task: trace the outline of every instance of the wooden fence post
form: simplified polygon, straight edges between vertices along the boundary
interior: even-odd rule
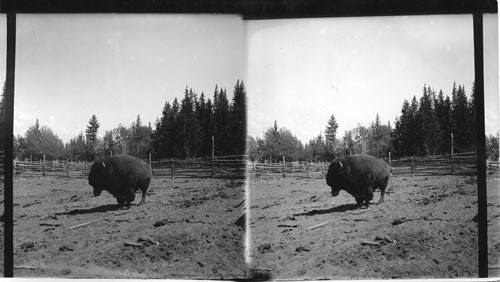
[[[67,161],[66,164],[66,174],[69,179],[70,174],[69,173],[69,161]]]
[[[411,174],[412,178],[414,175],[414,168],[415,170],[414,165],[415,167],[414,162],[415,157],[413,156],[412,155],[411,162]]]
[[[173,158],[171,161],[171,179],[174,179],[174,164],[175,160]]]
[[[285,157],[284,155],[282,159],[283,159],[282,177],[285,178],[285,172],[286,166]]]
[[[453,175],[454,173],[454,169],[453,158],[453,154],[451,154],[450,157],[451,174]]]
[[[45,154],[43,156],[43,162],[42,175],[45,176],[46,176],[46,172],[44,171],[46,171],[46,167]]]
[[[307,161],[305,166],[306,168],[306,173],[308,179],[310,177],[309,172],[309,164]]]
[[[214,175],[214,165],[213,156],[210,160],[211,170],[211,176],[213,179]]]

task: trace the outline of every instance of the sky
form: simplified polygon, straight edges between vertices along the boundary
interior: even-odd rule
[[[269,20],[251,21],[247,23],[249,116],[248,135],[262,138],[265,131],[277,121],[278,127],[288,128],[304,144],[324,132],[330,116],[334,115],[338,124],[337,138],[341,138],[346,130],[354,129],[359,124],[368,127],[378,114],[383,124],[393,123],[400,114],[403,101],[421,97],[424,85],[450,96],[454,82],[465,87],[466,94],[470,96],[474,76],[472,15],[439,15],[435,16],[408,16]],[[486,133],[494,134],[498,129],[498,25],[496,15],[484,15]]]
[[[154,126],[156,119],[160,117],[166,101],[172,102],[176,96],[180,103],[187,85],[199,95],[204,92],[206,97],[212,99],[216,84],[226,89],[230,99],[237,80],[244,80],[246,73],[246,30],[244,21],[237,15],[122,15],[113,14],[79,15],[22,15],[17,15],[17,22],[14,135],[21,135],[39,119],[40,126],[49,126],[65,143],[84,131],[92,115],[96,115],[100,123],[99,136],[121,124],[129,127],[140,114],[142,123]]]
[[[236,15],[45,15],[22,15],[17,16],[17,36],[14,135],[21,135],[39,119],[40,125],[49,127],[65,142],[84,131],[92,114],[96,114],[101,125],[99,136],[120,124],[128,126],[140,115],[144,124],[156,122],[166,101],[182,98],[186,86],[211,98],[216,84],[225,88],[230,96],[237,79],[245,81],[248,97],[248,134],[259,137],[277,121],[279,127],[289,128],[304,144],[323,132],[332,113],[339,123],[338,136],[358,125],[369,126],[378,112],[382,122],[394,124],[404,100],[420,97],[424,84],[449,96],[454,82],[463,86],[469,96],[474,78],[472,15],[458,15],[333,18],[243,21]],[[486,134],[493,134],[499,129],[498,74],[498,15],[484,15]],[[5,46],[0,43],[0,62],[5,63]],[[0,15],[0,24],[5,26],[5,15]],[[5,76],[5,68],[0,68],[0,77]],[[1,29],[0,36],[5,37],[5,30]]]

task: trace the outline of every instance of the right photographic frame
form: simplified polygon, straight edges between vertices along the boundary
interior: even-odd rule
[[[461,278],[482,276],[479,264],[481,254],[478,230],[481,226],[478,177],[477,131],[482,131],[476,120],[477,85],[475,79],[475,54],[473,16],[469,15],[447,15],[253,20],[247,21],[248,63],[248,159],[249,211],[248,260],[252,268],[267,271],[276,279],[366,279]],[[488,273],[490,277],[498,275],[499,252],[498,131],[498,14],[486,14],[482,18],[483,34],[485,137],[487,183]]]

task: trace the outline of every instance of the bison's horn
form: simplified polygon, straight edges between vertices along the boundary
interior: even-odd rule
[[[341,166],[343,169],[343,165],[341,161],[339,161],[340,168]]]
[[[104,162],[101,162],[103,167],[106,168],[106,166]]]

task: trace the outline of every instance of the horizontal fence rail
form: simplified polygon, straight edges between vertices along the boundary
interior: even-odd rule
[[[239,156],[229,156],[201,159],[162,159],[150,161],[145,160],[152,166],[153,175],[159,177],[182,178],[244,178],[246,170],[246,155]],[[93,163],[89,162],[34,161],[14,161],[14,172],[16,176],[31,177],[49,176],[75,178],[87,178]]]

